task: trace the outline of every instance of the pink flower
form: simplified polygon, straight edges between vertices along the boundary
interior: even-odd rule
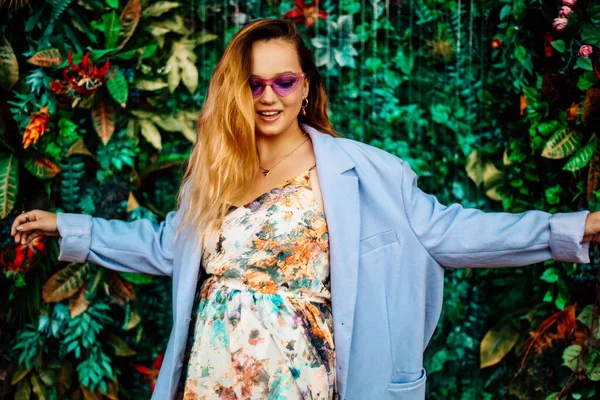
[[[560,10],[560,17],[565,17],[565,18],[569,16],[573,12],[572,8],[571,8],[567,6],[562,6]]]
[[[554,29],[559,32],[564,30],[567,25],[568,21],[567,18],[559,17],[554,19],[553,26]]]
[[[588,57],[592,54],[593,50],[592,46],[588,45],[582,45],[580,49],[578,55],[579,53],[579,56],[587,58]]]
[[[577,1],[575,0],[562,0],[563,5],[567,6],[572,8],[573,7],[576,5]]]

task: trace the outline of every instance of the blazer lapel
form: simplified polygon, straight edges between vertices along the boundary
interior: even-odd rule
[[[312,140],[316,161],[329,235],[331,288],[332,296],[332,310],[334,317],[334,335],[336,354],[338,389],[343,399],[345,393],[356,302],[359,261],[360,219],[360,209],[358,179],[354,170],[355,163],[331,136],[321,132],[306,124],[301,124]]]

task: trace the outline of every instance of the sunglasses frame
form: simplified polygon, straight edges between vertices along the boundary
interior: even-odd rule
[[[290,94],[297,88],[300,81],[306,77],[306,73],[302,72],[300,73],[286,73],[282,74],[270,79],[264,79],[254,76],[249,79],[249,86],[251,80],[255,80],[260,81],[262,86],[260,93],[256,95],[252,94],[254,98],[261,96],[267,86],[271,86],[271,89],[280,97],[284,97]],[[293,75],[299,78],[295,86],[291,88],[289,93],[283,95],[279,94],[278,90],[274,88],[272,84],[278,79],[289,75]]]

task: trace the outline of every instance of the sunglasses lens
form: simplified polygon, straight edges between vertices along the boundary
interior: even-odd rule
[[[273,84],[273,87],[277,94],[282,95],[289,94],[296,86],[299,80],[295,75],[290,75],[288,76],[283,76],[276,79]]]
[[[260,80],[256,79],[251,79],[250,82],[250,86],[252,94],[254,97],[259,96],[262,92],[264,88],[264,86]]]

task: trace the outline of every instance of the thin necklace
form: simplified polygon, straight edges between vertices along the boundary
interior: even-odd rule
[[[290,155],[295,151],[307,141],[310,139],[308,137],[293,150],[284,157],[269,169],[265,169],[265,168],[259,166],[259,168],[263,170],[263,173],[265,177],[267,177],[275,166],[276,166]],[[303,131],[303,135],[305,136],[307,135],[306,132]]]

